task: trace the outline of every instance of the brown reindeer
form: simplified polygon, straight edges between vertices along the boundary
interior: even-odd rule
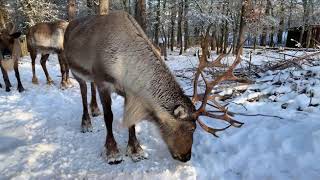
[[[32,61],[32,71],[33,75],[32,79],[32,83],[38,84],[38,80],[36,75],[35,66],[35,62],[37,54],[39,53],[41,54],[41,58],[40,62],[47,79],[47,84],[51,84],[54,82],[49,75],[46,65],[46,61],[47,61],[50,53],[57,53],[61,70],[62,77],[61,82],[61,87],[63,88],[67,87],[70,83],[69,78],[69,68],[62,56],[61,53],[63,49],[63,43],[64,33],[67,26],[69,22],[63,21],[58,21],[54,22],[49,22],[39,23],[29,28],[27,35],[27,45]]]
[[[199,120],[199,116],[207,116],[211,117],[212,114],[204,110],[204,105],[197,110],[189,97],[185,95],[175,78],[159,55],[157,51],[133,17],[124,12],[112,12],[108,15],[102,16],[91,16],[72,21],[70,22],[65,34],[64,49],[64,53],[67,61],[74,76],[80,84],[83,104],[83,116],[88,113],[86,95],[86,81],[96,82],[104,112],[104,116],[107,132],[105,147],[107,160],[109,164],[116,164],[121,162],[122,158],[113,135],[112,127],[113,115],[111,108],[111,92],[114,91],[125,98],[124,113],[124,124],[129,128],[129,138],[127,148],[127,154],[131,157],[134,162],[146,158],[135,133],[135,124],[144,119],[149,119],[156,124],[173,158],[183,162],[190,160],[193,140],[193,136],[196,126],[196,121],[207,131],[215,135],[215,132],[227,129],[214,129],[207,126]],[[230,118],[227,113],[223,117],[216,118],[230,122],[229,123],[235,127],[237,122]],[[90,119],[82,118],[82,128],[86,128],[91,125]],[[210,92],[203,96],[207,103]],[[207,83],[210,89],[213,84]],[[234,66],[227,71],[233,71]],[[221,108],[225,114],[227,111]]]
[[[41,58],[40,62],[47,79],[47,83],[50,84],[53,82],[47,70],[46,66],[46,62],[48,58],[50,53],[57,53],[61,70],[62,78],[61,83],[61,87],[65,88],[70,85],[69,76],[69,67],[67,63],[66,63],[62,54],[63,46],[63,41],[65,30],[68,26],[68,22],[64,21],[58,21],[54,22],[49,22],[39,23],[36,25],[29,28],[27,35],[27,42],[28,50],[30,54],[32,61],[32,72],[33,74],[32,81],[34,84],[38,84],[38,80],[36,76],[35,67],[35,62],[37,54],[41,52]],[[92,97],[90,105],[92,116],[98,116],[100,113],[96,100],[96,91],[95,85],[92,81],[91,86]],[[84,117],[90,119],[90,116],[88,115]],[[90,131],[90,128],[83,131]]]
[[[20,37],[21,33],[19,32],[15,32],[15,27],[13,26],[10,31],[6,29],[0,32],[0,66],[5,84],[6,90],[8,92],[10,91],[10,87],[12,87],[11,83],[10,83],[7,71],[14,69],[16,78],[18,83],[18,87],[17,88],[19,92],[20,92],[24,91],[24,89],[21,82],[18,67],[18,62],[20,58],[21,54],[21,50],[20,43],[18,38]],[[0,86],[1,88],[1,83]]]

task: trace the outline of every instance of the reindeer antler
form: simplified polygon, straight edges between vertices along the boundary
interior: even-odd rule
[[[214,87],[223,81],[232,80],[237,81],[241,81],[233,73],[233,72],[237,65],[241,63],[240,51],[238,51],[236,58],[232,65],[222,74],[212,81],[208,81],[205,77],[203,73],[204,68],[209,67],[218,67],[214,65],[216,62],[220,62],[227,54],[222,54],[218,56],[216,60],[208,62],[205,56],[199,56],[199,65],[196,72],[193,86],[194,90],[192,101],[195,103],[201,100],[202,102],[200,107],[194,114],[199,124],[206,132],[210,133],[216,137],[218,137],[217,132],[223,131],[232,126],[240,128],[244,123],[238,121],[231,118],[230,114],[225,106],[220,105],[215,99],[220,95],[210,95]],[[205,116],[216,119],[227,121],[230,124],[226,127],[221,129],[216,129],[208,126],[198,118],[201,116]],[[200,74],[204,81],[206,86],[205,92],[203,96],[197,94],[197,89],[198,81]],[[218,109],[219,114],[214,114],[211,110],[209,113],[206,109],[206,106],[209,100],[213,102],[213,106]],[[207,31],[209,31],[211,26],[208,27]],[[207,37],[204,37],[204,40],[207,40]],[[229,54],[231,52],[231,48],[228,53]],[[206,51],[204,48],[202,51]],[[208,33],[205,35],[208,36]],[[241,46],[244,44],[243,42]]]

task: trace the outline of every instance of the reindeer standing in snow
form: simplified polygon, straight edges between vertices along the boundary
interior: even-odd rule
[[[86,94],[86,81],[96,81],[104,113],[104,117],[107,133],[105,145],[107,161],[111,164],[116,164],[121,162],[122,158],[112,131],[113,114],[111,108],[111,92],[115,91],[125,98],[124,117],[124,124],[127,125],[129,132],[129,138],[127,148],[127,153],[135,162],[145,158],[143,151],[137,138],[135,132],[135,126],[141,119],[149,119],[157,125],[166,144],[173,158],[183,162],[190,160],[193,140],[193,133],[195,132],[197,120],[203,129],[215,135],[216,131],[221,131],[231,126],[241,127],[242,123],[234,120],[228,116],[227,111],[220,106],[217,107],[223,112],[223,115],[217,115],[210,113],[205,110],[205,105],[210,98],[209,94],[213,87],[221,81],[232,77],[232,71],[239,62],[238,59],[230,69],[226,75],[211,83],[207,83],[208,86],[201,107],[197,110],[189,97],[185,95],[183,91],[158,53],[141,28],[134,19],[128,14],[124,12],[113,12],[108,15],[102,16],[91,16],[71,21],[66,29],[64,45],[64,52],[66,59],[75,78],[79,82],[82,96],[83,108],[83,116],[81,126],[84,130],[91,129],[91,122],[88,114]],[[208,116],[224,120],[229,122],[230,126],[222,129],[214,129],[207,126],[199,119],[199,116]],[[197,96],[196,100],[199,100],[199,96]]]

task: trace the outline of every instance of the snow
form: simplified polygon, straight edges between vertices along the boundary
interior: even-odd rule
[[[165,145],[153,124],[144,121],[137,126],[137,135],[145,152],[149,155],[148,159],[136,163],[131,161],[129,157],[124,157],[124,162],[118,165],[108,165],[102,155],[106,132],[102,115],[91,119],[94,129],[92,133],[80,133],[80,126],[82,111],[81,99],[78,84],[73,80],[74,87],[64,90],[59,89],[60,77],[60,71],[57,61],[57,57],[53,55],[47,64],[50,75],[55,82],[53,86],[46,85],[46,80],[40,65],[35,65],[40,85],[31,84],[31,66],[29,57],[25,57],[21,60],[20,73],[26,91],[20,94],[16,89],[16,83],[14,73],[10,72],[10,79],[13,85],[12,91],[8,93],[0,88],[0,179],[172,179],[253,179],[320,179],[320,110],[319,106],[320,94],[319,66],[313,67],[305,67],[301,70],[287,70],[279,72],[267,72],[243,93],[232,100],[228,107],[234,112],[243,113],[257,116],[248,116],[236,115],[235,119],[246,123],[242,128],[231,128],[218,134],[221,138],[214,138],[198,127],[194,135],[192,158],[189,162],[183,163],[173,160]],[[125,154],[128,134],[122,124],[123,100],[120,96],[113,94],[114,134],[121,152]],[[197,57],[193,56],[193,50],[189,54],[180,56],[175,53],[169,55],[167,63],[173,71],[191,77],[192,73],[186,70],[197,65]],[[177,78],[189,95],[191,84],[190,80],[183,78]],[[260,64],[266,62],[265,56],[253,55],[253,64]],[[207,123],[215,127],[224,127],[225,123],[205,119]],[[315,73],[306,79],[309,70]],[[279,117],[260,116],[255,114],[271,115]],[[256,97],[261,97],[254,101],[247,101]],[[225,94],[233,92],[226,89]]]

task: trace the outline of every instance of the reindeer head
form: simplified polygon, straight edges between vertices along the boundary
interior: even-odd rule
[[[15,39],[19,38],[21,34],[20,32],[16,32],[14,26],[11,26],[11,28],[5,29],[0,32],[0,52],[1,58],[11,57],[12,56],[13,48],[15,41]],[[8,30],[9,29],[11,30]]]
[[[223,106],[218,103],[215,99],[218,96],[211,94],[214,87],[223,81],[230,80],[239,81],[243,82],[244,80],[238,78],[233,75],[233,71],[237,65],[241,62],[240,51],[239,51],[233,64],[222,74],[212,81],[208,81],[204,76],[203,71],[205,68],[216,67],[221,67],[221,61],[225,55],[225,54],[220,55],[216,60],[211,62],[207,61],[206,56],[202,58],[198,57],[200,62],[195,75],[194,84],[194,93],[192,101],[186,96],[182,95],[185,99],[184,103],[181,103],[175,106],[171,116],[160,117],[160,130],[173,158],[185,162],[190,160],[194,133],[196,128],[196,122],[207,132],[217,137],[217,132],[225,130],[231,126],[240,127],[244,124],[231,118],[232,114]],[[206,125],[200,118],[201,116],[205,116],[216,119],[227,121],[229,124],[226,128],[218,129],[212,128]],[[201,75],[206,85],[206,89],[204,94],[197,94],[198,80]],[[217,109],[217,114],[206,110],[206,105],[209,104]],[[201,104],[197,110],[194,105],[201,100]],[[203,37],[205,41],[208,41],[208,32],[205,38]],[[203,49],[204,52],[207,49]],[[211,26],[207,29],[209,30]]]
[[[173,158],[183,162],[189,161],[191,157],[191,152],[193,141],[193,135],[195,131],[196,127],[196,120],[193,115],[195,108],[191,101],[187,96],[183,95],[186,101],[185,103],[178,103],[174,108],[170,114],[164,113],[164,115],[159,115],[157,119],[159,124],[161,134],[168,147],[169,150]]]

